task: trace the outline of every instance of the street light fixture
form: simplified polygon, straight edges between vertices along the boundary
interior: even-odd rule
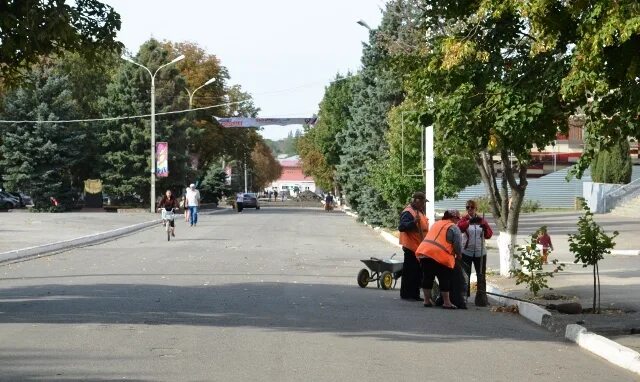
[[[372,29],[365,21],[361,19],[362,20],[358,20],[357,23],[358,24],[362,26],[371,31]]]
[[[216,78],[215,76],[207,81],[202,85],[191,92],[189,89],[185,88],[185,89],[189,95],[189,109],[192,109],[193,99],[195,93],[200,89],[214,82],[215,82]]]
[[[155,213],[155,178],[156,174],[155,151],[155,77],[159,71],[161,69],[169,65],[176,63],[185,58],[185,55],[180,55],[170,62],[159,66],[153,74],[150,69],[145,66],[134,61],[130,58],[126,56],[122,56],[123,59],[133,64],[143,68],[150,74],[151,78],[151,174],[150,209],[151,213]]]

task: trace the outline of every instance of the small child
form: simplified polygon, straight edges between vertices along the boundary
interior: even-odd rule
[[[548,264],[547,258],[550,250],[553,251],[553,245],[550,237],[547,232],[547,226],[542,226],[538,232],[537,241],[538,247],[541,247],[542,251],[542,259],[544,264]]]

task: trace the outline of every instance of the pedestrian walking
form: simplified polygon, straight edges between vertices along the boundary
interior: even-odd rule
[[[184,191],[182,197],[181,207],[183,208],[184,212],[184,218],[185,222],[189,222],[190,216],[187,202],[186,195],[189,189],[189,187],[186,187]]]
[[[186,203],[188,207],[189,211],[189,218],[190,226],[196,226],[198,219],[198,210],[200,203],[200,192],[195,188],[195,184],[191,183],[186,193]]]
[[[237,212],[240,213],[241,213],[243,209],[244,193],[242,192],[238,192],[236,195],[236,204]]]
[[[485,306],[489,304],[486,295],[486,277],[487,255],[485,240],[489,239],[493,236],[493,232],[487,220],[477,214],[477,203],[473,200],[468,200],[466,204],[466,209],[467,213],[458,223],[458,227],[463,235],[463,249],[462,260],[464,264],[465,271],[469,279],[471,272],[472,264],[475,269],[477,280],[477,290],[475,300],[476,306]],[[470,295],[470,283],[468,283],[467,291],[467,295]]]
[[[412,195],[412,200],[401,213],[398,229],[400,233],[399,242],[402,247],[404,258],[401,282],[400,295],[402,299],[420,301],[420,289],[422,274],[419,262],[416,256],[415,252],[426,235],[429,227],[428,220],[425,214],[425,194],[421,192],[417,192]]]
[[[443,301],[443,309],[458,309],[456,305],[452,304],[449,293],[451,288],[452,271],[455,265],[455,260],[460,258],[462,253],[461,236],[460,230],[456,224],[460,219],[460,213],[456,210],[447,210],[444,214],[443,219],[437,222],[433,225],[416,251],[423,273],[422,285],[424,296],[424,307],[432,307],[435,303],[431,298],[431,294],[435,278],[437,277],[441,294]]]
[[[541,253],[543,264],[548,264],[548,256],[550,251],[553,251],[553,245],[550,237],[547,231],[547,226],[542,226],[538,231],[536,240],[537,248]]]
[[[325,200],[325,211],[329,211],[333,210],[333,197],[330,193],[326,195]]]

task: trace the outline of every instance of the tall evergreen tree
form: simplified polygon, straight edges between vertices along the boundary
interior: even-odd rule
[[[31,194],[36,209],[48,209],[51,205],[50,198],[54,197],[61,202],[62,207],[72,207],[73,199],[78,196],[80,184],[74,184],[73,168],[85,157],[85,125],[74,123],[14,123],[1,126],[3,139],[0,147],[1,161],[0,165],[4,168],[4,186],[10,189],[19,190]],[[68,77],[57,74],[52,67],[44,65],[36,68],[26,78],[25,86],[7,94],[5,100],[3,118],[9,120],[61,121],[80,117],[77,103],[73,99]]]
[[[148,203],[150,186],[149,178],[150,164],[150,118],[121,120],[105,123],[101,138],[105,166],[102,173],[106,192],[124,199],[141,199],[144,203]],[[150,87],[151,79],[147,71],[130,63],[122,63],[113,82],[109,85],[103,107],[104,113],[109,116],[123,116],[149,114],[150,109]],[[156,188],[160,190],[184,184],[189,165],[186,153],[189,138],[186,133],[186,118],[184,114],[156,116],[156,142],[165,141],[169,143],[169,177],[158,179]],[[156,113],[184,109],[188,106],[185,89],[185,81],[180,72],[173,64],[160,70],[155,78],[156,94]],[[152,39],[141,46],[140,51],[133,60],[147,67],[153,72],[160,66],[174,59],[170,48]]]
[[[398,20],[394,12],[386,12],[379,30],[370,31],[370,44],[364,46],[362,61],[363,67],[354,86],[354,96],[351,111],[352,120],[341,134],[339,139],[343,140],[341,163],[337,167],[337,177],[344,190],[348,202],[367,222],[377,225],[388,225],[397,218],[396,213],[383,198],[369,174],[376,161],[384,160],[388,154],[385,135],[388,130],[387,114],[392,107],[397,105],[404,99],[400,80],[383,64],[389,57],[385,44],[378,39],[378,33],[394,33]]]

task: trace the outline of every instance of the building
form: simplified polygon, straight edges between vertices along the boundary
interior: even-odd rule
[[[313,178],[305,176],[302,169],[302,165],[299,156],[285,157],[278,156],[278,160],[282,168],[281,176],[275,181],[268,186],[268,190],[276,190],[280,193],[283,192],[286,194],[295,195],[296,186],[300,192],[307,190],[314,192],[317,191],[316,185]]]

